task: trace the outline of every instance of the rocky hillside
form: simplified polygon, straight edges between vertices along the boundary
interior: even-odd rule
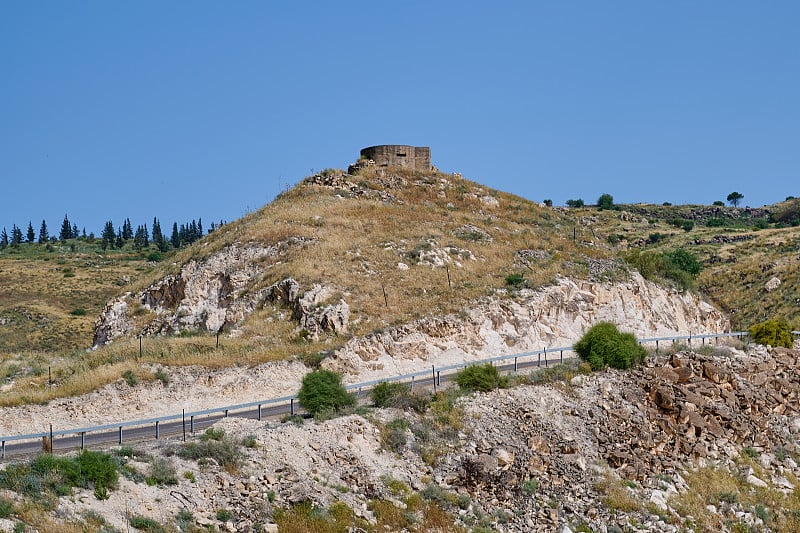
[[[695,352],[686,350],[651,356],[643,366],[627,372],[611,371],[589,374],[564,367],[539,371],[508,389],[462,397],[440,392],[427,408],[375,410],[325,421],[266,423],[229,419],[217,425],[211,438],[237,446],[235,465],[188,458],[180,441],[122,450],[126,476],[105,501],[86,490],[58,500],[55,524],[86,519],[87,513],[108,526],[125,531],[133,514],[168,527],[217,527],[224,531],[302,531],[304,527],[327,531],[345,531],[354,525],[364,531],[785,531],[797,531],[800,419],[800,381],[795,371],[800,351],[754,346],[747,352],[724,345]],[[156,481],[154,472],[171,471],[174,481]],[[22,497],[4,493],[19,505]]]

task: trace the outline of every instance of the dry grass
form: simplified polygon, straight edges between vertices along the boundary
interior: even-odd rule
[[[732,473],[726,468],[710,466],[693,471],[684,476],[689,486],[688,490],[677,496],[674,501],[674,506],[682,517],[691,516],[703,530],[719,530],[724,525],[729,527],[737,522],[732,512],[723,512],[724,508],[734,505],[741,507],[746,512],[751,512],[762,517],[769,530],[788,533],[800,531],[800,488],[796,488],[787,495],[775,488],[769,481],[769,477],[755,459],[743,455],[740,461],[742,467],[752,467],[755,475],[769,484],[766,488],[753,487],[740,475]],[[721,511],[712,515],[707,508],[708,505],[713,505]],[[798,479],[790,475],[788,480],[798,487]]]

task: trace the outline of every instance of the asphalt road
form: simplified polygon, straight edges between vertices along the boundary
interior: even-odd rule
[[[179,420],[170,420],[137,427],[121,427],[82,434],[54,436],[52,443],[52,451],[56,453],[85,448],[95,448],[136,443],[149,440],[178,437],[182,439],[189,439],[193,434],[201,432],[227,416],[251,419],[272,420],[291,414],[292,406],[290,402],[260,407],[247,409],[227,413],[223,412]],[[29,441],[9,441],[5,443],[5,459],[35,455],[43,450],[43,442],[39,440]],[[496,366],[501,373],[508,373],[543,366],[559,364],[559,360],[521,361],[515,366],[514,362]],[[414,388],[434,389],[434,378],[432,372],[430,376],[414,380]],[[453,370],[449,373],[437,375],[436,388],[449,383],[454,379],[457,371]],[[367,403],[371,388],[359,390],[358,397],[360,403]],[[294,404],[294,414],[304,414],[297,401]]]

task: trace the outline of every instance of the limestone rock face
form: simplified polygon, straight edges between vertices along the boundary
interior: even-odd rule
[[[423,362],[440,366],[454,363],[553,347],[571,346],[590,327],[598,321],[610,321],[639,337],[651,337],[728,331],[730,326],[723,314],[691,293],[682,293],[655,285],[634,272],[628,282],[606,283],[560,278],[557,284],[537,291],[522,291],[517,299],[492,297],[469,311],[466,318],[454,315],[425,319],[364,337],[353,338],[323,365],[346,374],[345,379],[351,382],[373,379],[381,373],[401,374],[418,370]]]
[[[104,345],[123,335],[140,334],[176,333],[185,330],[204,330],[214,332],[232,328],[252,312],[266,304],[280,304],[292,309],[293,318],[312,336],[317,336],[322,332],[341,333],[347,331],[349,320],[349,306],[342,298],[336,304],[324,305],[334,292],[331,288],[317,285],[301,296],[300,285],[290,277],[262,289],[252,290],[262,280],[266,270],[266,263],[280,257],[289,246],[303,244],[302,239],[292,239],[269,247],[232,245],[202,260],[190,260],[175,274],[169,275],[137,294],[130,293],[109,302],[95,325],[94,347]],[[136,320],[140,325],[136,328],[130,311],[133,306],[137,315],[145,318]]]

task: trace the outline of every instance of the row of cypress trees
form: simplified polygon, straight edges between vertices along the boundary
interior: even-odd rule
[[[110,248],[121,248],[127,243],[132,241],[134,248],[138,250],[148,247],[151,243],[155,244],[160,252],[164,252],[171,248],[176,249],[194,242],[202,237],[204,233],[202,219],[194,220],[183,224],[173,223],[172,232],[169,238],[164,235],[158,218],[154,217],[151,231],[146,224],[137,226],[135,232],[129,218],[124,221],[121,228],[115,229],[114,223],[110,220],[105,223],[101,236],[101,246],[103,250]],[[87,235],[85,227],[80,233],[76,224],[71,222],[66,214],[58,236],[50,235],[46,221],[43,219],[37,236],[30,221],[26,233],[14,223],[10,235],[4,227],[0,233],[0,250],[25,243],[32,243],[37,242],[41,244],[60,241],[64,242],[71,239],[84,239],[90,242],[94,242],[96,238],[93,232]],[[211,223],[208,234],[224,224],[224,220],[217,223]]]

